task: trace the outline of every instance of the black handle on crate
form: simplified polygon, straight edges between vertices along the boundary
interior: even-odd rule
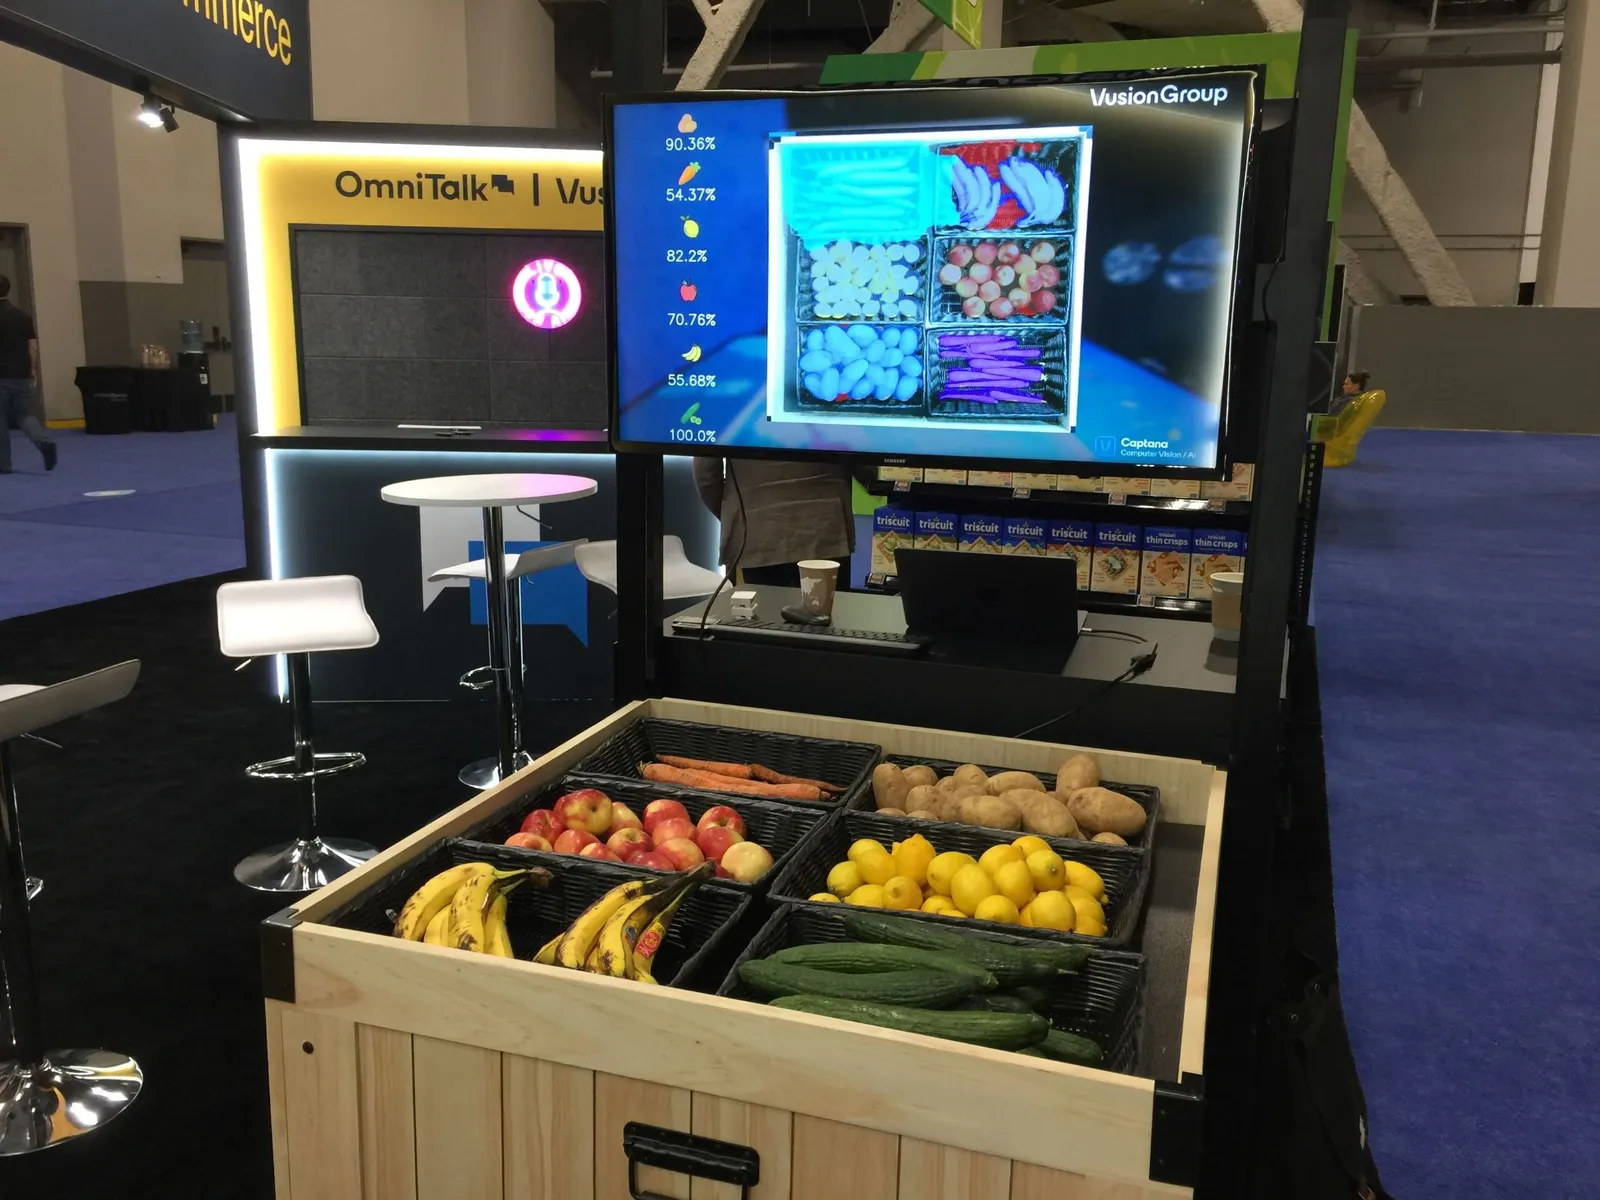
[[[750,1147],[637,1122],[627,1122],[623,1132],[623,1148],[629,1164],[628,1187],[631,1200],[667,1200],[656,1193],[640,1191],[637,1184],[637,1168],[644,1166],[741,1186],[743,1200],[748,1200],[749,1192],[760,1180],[759,1153]]]

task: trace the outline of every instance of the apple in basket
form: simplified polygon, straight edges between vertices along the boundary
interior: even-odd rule
[[[636,855],[650,849],[652,845],[649,838],[639,826],[613,830],[606,841],[605,845],[623,861],[629,861]]]
[[[745,841],[730,847],[723,857],[721,864],[736,879],[743,882],[753,882],[763,876],[773,865],[773,858],[766,849],[757,843]]]
[[[643,815],[643,828],[653,836],[657,826],[666,820],[679,819],[692,822],[686,808],[677,800],[657,799],[646,806]]]
[[[579,853],[581,857],[606,861],[619,862],[624,861],[604,843],[594,842],[583,847]]]
[[[688,870],[705,862],[705,856],[696,844],[686,836],[668,840],[656,847],[657,852],[665,855],[672,861],[676,870]]]
[[[523,819],[519,831],[539,836],[547,841],[552,842],[564,827],[557,819],[552,809],[534,809]]]
[[[697,835],[712,828],[721,827],[730,828],[742,838],[746,835],[746,825],[740,814],[728,805],[717,805],[705,810],[696,825]]]
[[[695,840],[707,860],[720,864],[724,854],[733,846],[745,840],[739,832],[728,826],[714,826],[700,831]]]
[[[606,833],[611,823],[613,805],[610,797],[597,789],[586,788],[565,794],[554,803],[554,813],[561,827],[570,830],[581,830],[597,836]]]
[[[624,804],[614,802],[611,811],[610,832],[614,833],[626,829],[644,829],[643,820]]]
[[[659,850],[647,850],[635,854],[629,861],[630,866],[645,867],[656,870],[670,872],[678,869],[673,860],[666,854]]]
[[[524,832],[517,832],[506,839],[505,845],[518,848],[548,851],[552,850],[552,843],[544,837],[534,833]]]
[[[560,833],[553,844],[553,848],[557,853],[568,854],[579,854],[587,846],[599,843],[599,839],[589,832],[581,830],[568,829]]]
[[[680,839],[693,841],[695,836],[694,825],[686,818],[673,818],[659,823],[651,833],[652,845],[659,849],[667,841]]]

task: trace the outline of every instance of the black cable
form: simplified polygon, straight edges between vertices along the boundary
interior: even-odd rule
[[[516,511],[540,527],[541,540],[545,540],[543,535],[547,532],[555,534],[555,530],[547,519],[533,515],[520,505],[516,505]]]
[[[1099,700],[1117,686],[1149,671],[1155,663],[1159,648],[1158,642],[1147,653],[1134,657],[1125,672],[1106,682],[1079,705],[1012,736],[1017,739],[1026,738],[1035,733],[1074,716]]]
[[[1107,629],[1103,630],[1086,627],[1080,631],[1080,636],[1101,637],[1127,641],[1139,644],[1148,644],[1150,639],[1127,630]]]
[[[740,546],[731,565],[725,564],[724,576],[707,602],[703,610],[699,628],[700,637],[704,637],[709,615],[714,604],[723,589],[731,580],[735,579],[746,548],[748,533],[748,518],[733,460],[725,460],[727,477],[733,484],[738,504],[740,523]]]

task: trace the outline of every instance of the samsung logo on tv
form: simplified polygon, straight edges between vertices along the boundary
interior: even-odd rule
[[[1116,91],[1106,88],[1090,88],[1091,104],[1100,106],[1170,104],[1200,104],[1219,105],[1227,100],[1229,93],[1227,86],[1197,87],[1182,87],[1173,83],[1154,89],[1131,89]]]

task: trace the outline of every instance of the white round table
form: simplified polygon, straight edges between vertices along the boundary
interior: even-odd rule
[[[496,694],[498,737],[496,758],[464,768],[461,778],[471,786],[483,788],[500,782],[531,761],[522,746],[523,664],[509,662],[508,646],[520,643],[520,636],[513,638],[508,624],[510,608],[502,508],[527,504],[546,504],[584,498],[597,493],[597,481],[582,476],[524,473],[432,477],[403,481],[383,486],[380,497],[386,502],[417,507],[473,507],[482,508],[486,572],[490,666]]]

